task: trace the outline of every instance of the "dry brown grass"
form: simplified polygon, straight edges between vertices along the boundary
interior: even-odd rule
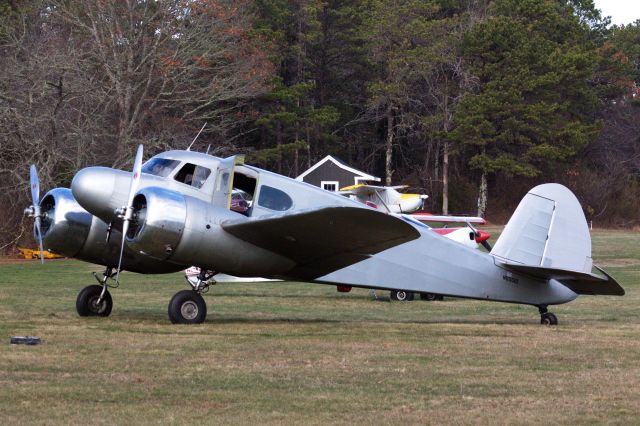
[[[514,305],[449,299],[442,302],[374,303],[364,289],[340,295],[331,287],[302,284],[235,284],[215,287],[206,297],[210,310],[207,323],[196,326],[172,326],[166,320],[166,304],[173,293],[181,288],[178,276],[146,277],[125,274],[123,287],[112,292],[116,306],[110,319],[78,318],[73,307],[77,291],[87,282],[88,265],[75,262],[52,262],[41,268],[36,264],[0,265],[0,329],[4,344],[0,344],[0,418],[3,424],[186,424],[540,424],[634,424],[640,417],[640,267],[637,262],[616,261],[615,249],[622,260],[640,258],[640,234],[595,233],[595,254],[611,264],[609,271],[620,280],[627,291],[626,297],[583,297],[570,304],[553,308],[562,323],[553,329],[539,326],[536,309]],[[40,347],[10,346],[9,335],[32,334],[46,339]]]

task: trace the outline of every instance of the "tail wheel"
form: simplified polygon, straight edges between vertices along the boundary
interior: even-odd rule
[[[393,290],[395,291],[391,291],[390,296],[391,300],[398,301],[412,301],[414,298],[414,293],[403,290]]]
[[[191,290],[184,290],[175,294],[168,305],[168,313],[170,321],[174,324],[198,324],[204,322],[207,312],[206,304],[203,298],[198,292]]]
[[[546,312],[541,315],[541,324],[550,326],[553,325],[557,325],[558,323],[557,317],[552,313],[550,312]]]
[[[100,301],[100,296],[104,287],[98,285],[90,285],[81,290],[76,301],[76,310],[80,316],[101,316],[105,317],[110,315],[113,305],[112,298],[109,292],[105,291],[104,295]]]

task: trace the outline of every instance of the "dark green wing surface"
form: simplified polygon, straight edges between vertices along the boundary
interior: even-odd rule
[[[411,225],[399,218],[368,208],[346,207],[327,207],[313,210],[301,211],[289,214],[251,219],[240,222],[236,221],[222,223],[223,229],[236,237],[262,248],[292,259],[297,265],[291,276],[307,279],[315,278],[365,259],[371,255],[419,237],[419,232]]]

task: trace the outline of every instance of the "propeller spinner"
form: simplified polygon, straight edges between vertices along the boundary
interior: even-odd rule
[[[490,238],[490,234],[484,231],[480,231],[468,221],[466,223],[469,228],[473,231],[475,241],[483,246],[488,252],[492,252],[492,247],[488,240]]]

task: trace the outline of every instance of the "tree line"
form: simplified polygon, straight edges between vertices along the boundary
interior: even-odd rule
[[[640,168],[640,20],[626,26],[612,26],[590,0],[240,0],[124,0],[115,2],[103,0],[0,0],[0,243],[19,234],[22,208],[28,204],[28,164],[38,165],[43,187],[68,186],[76,170],[92,164],[130,168],[136,145],[143,142],[148,156],[172,148],[185,149],[205,121],[207,126],[194,147],[221,156],[245,152],[250,163],[294,177],[329,153],[351,164],[381,177],[386,184],[406,184],[429,195],[427,209],[447,213],[478,213],[500,223],[530,186],[555,180],[568,186],[578,194],[588,218],[601,225],[632,226],[639,224]]]

